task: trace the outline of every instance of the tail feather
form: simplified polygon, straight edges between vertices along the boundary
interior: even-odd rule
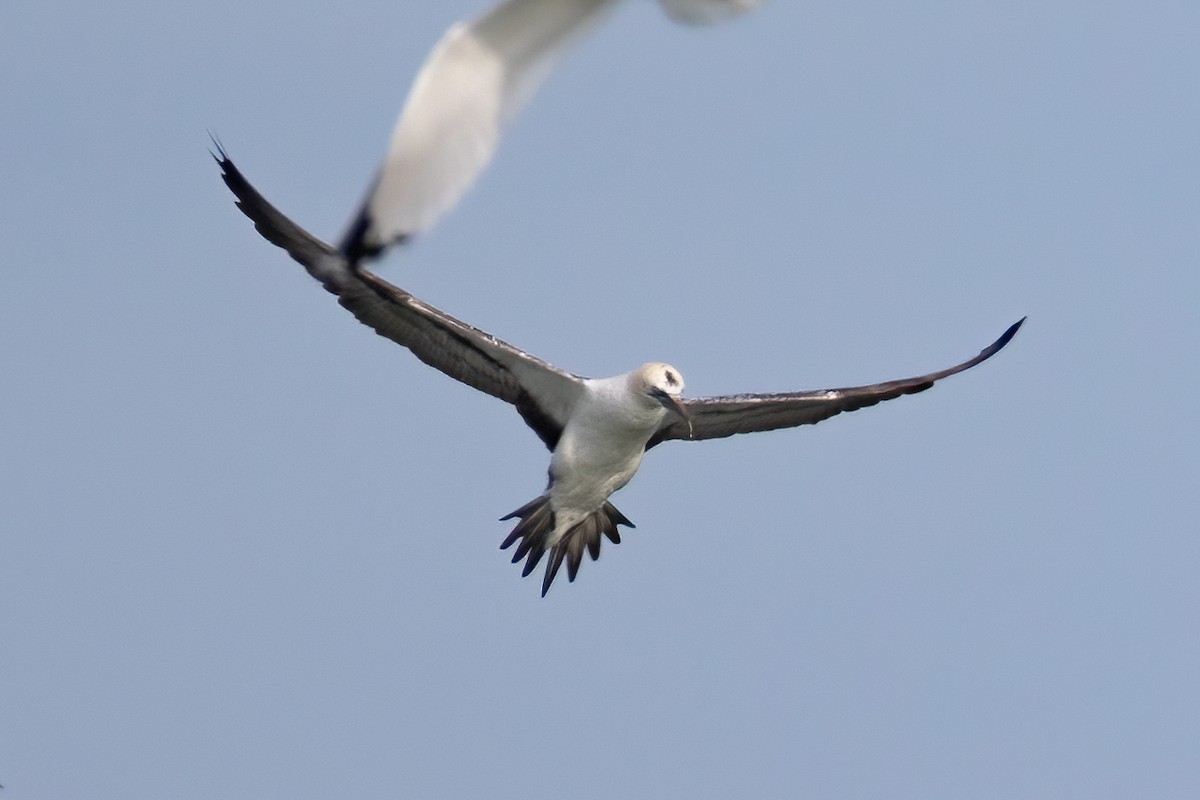
[[[635,526],[609,502],[575,525],[551,545],[550,541],[555,531],[555,516],[547,496],[543,495],[502,518],[504,520],[519,518],[519,522],[501,544],[501,549],[506,549],[519,542],[511,562],[516,563],[526,558],[521,577],[529,575],[548,551],[549,555],[541,595],[545,596],[565,559],[567,566],[568,582],[574,582],[586,550],[594,561],[600,554],[602,534],[615,544],[621,543],[617,525]]]
[[[544,597],[558,572],[563,560],[566,550],[561,543],[551,549],[550,557],[543,580],[541,596]]]

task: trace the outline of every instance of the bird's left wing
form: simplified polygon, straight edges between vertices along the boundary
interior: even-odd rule
[[[332,247],[308,233],[272,206],[244,177],[222,149],[214,142],[224,181],[237,197],[237,205],[267,240],[284,249],[363,323],[387,338],[411,350],[423,362],[469,386],[515,405],[520,415],[552,450],[582,390],[583,380],[443,312],[373,274],[351,264]]]
[[[668,417],[667,423],[648,441],[647,448],[669,439],[699,440],[721,438],[740,433],[766,431],[816,423],[843,412],[853,411],[904,395],[925,391],[937,381],[975,366],[989,358],[1005,346],[1024,322],[1024,317],[1007,329],[1001,337],[973,358],[950,368],[920,376],[858,387],[773,394],[748,394],[684,400],[684,405],[689,415],[691,424],[676,417]]]

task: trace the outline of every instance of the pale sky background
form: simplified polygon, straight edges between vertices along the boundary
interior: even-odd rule
[[[974,354],[1024,314],[1030,322],[997,358],[930,391],[800,430],[657,448],[615,504],[639,526],[544,598],[497,547],[511,526],[496,519],[540,493],[549,456],[511,408],[453,382],[360,325],[238,213],[207,151],[210,128],[269,199],[319,236],[337,237],[373,172],[411,78],[441,31],[484,1],[193,3],[6,0],[0,15],[0,229],[6,249],[0,304],[0,778],[6,798],[1104,798],[1200,796],[1200,527],[1196,519],[1200,321],[1200,4],[1193,2],[772,2],[736,23],[700,30],[671,25],[649,0],[630,0],[555,73],[468,199],[433,232],[379,266],[384,276],[440,307],[574,372],[603,377],[658,358],[682,369],[692,395],[819,388],[892,379],[948,366]]]

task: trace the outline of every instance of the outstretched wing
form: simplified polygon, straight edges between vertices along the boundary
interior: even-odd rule
[[[1023,318],[1007,329],[1001,337],[975,357],[948,369],[920,376],[859,387],[774,394],[748,394],[685,400],[684,405],[690,417],[691,427],[679,418],[668,417],[667,422],[647,443],[648,448],[668,439],[690,439],[697,440],[721,438],[736,434],[772,430],[816,423],[838,414],[874,405],[883,401],[929,389],[937,381],[973,367],[988,359],[1005,346],[1024,322]]]
[[[385,248],[428,228],[458,201],[493,157],[504,128],[533,97],[558,57],[603,17],[616,0],[507,0],[469,24],[454,24],[436,45],[415,80],[397,122],[387,154],[375,182],[339,248],[352,261],[377,255]]]
[[[449,376],[476,389],[515,405],[519,413],[550,449],[554,447],[582,389],[582,379],[557,368],[427,304],[407,292],[350,263],[332,247],[303,230],[266,201],[243,176],[216,141],[214,157],[222,168],[224,181],[237,197],[237,205],[267,240],[284,249],[362,322],[383,336],[411,350],[422,361]]]

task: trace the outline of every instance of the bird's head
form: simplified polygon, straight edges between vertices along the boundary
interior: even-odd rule
[[[661,405],[669,412],[677,415],[691,427],[690,418],[681,397],[685,385],[678,370],[664,363],[651,362],[643,365],[635,374],[635,379],[644,393],[653,401]]]

